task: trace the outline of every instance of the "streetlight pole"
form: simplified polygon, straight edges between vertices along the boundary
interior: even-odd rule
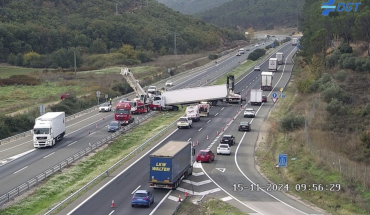
[[[176,37],[176,33],[174,33],[174,55],[177,55],[177,48],[176,45],[177,47]]]
[[[75,46],[73,49],[74,57],[74,71],[76,77],[76,54],[75,50],[76,52],[75,48],[76,50]]]

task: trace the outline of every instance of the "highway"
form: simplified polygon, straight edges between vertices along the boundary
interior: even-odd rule
[[[195,164],[194,175],[187,180],[182,182],[179,188],[175,191],[152,189],[148,187],[149,173],[149,151],[93,194],[78,201],[83,202],[71,210],[69,214],[148,214],[172,214],[177,205],[178,196],[184,196],[185,191],[195,195],[211,195],[224,199],[233,200],[232,204],[249,213],[260,214],[276,214],[276,210],[281,214],[318,214],[317,212],[289,198],[281,192],[255,192],[248,190],[237,192],[233,191],[233,184],[243,183],[247,186],[252,183],[259,183],[262,188],[268,183],[254,168],[254,145],[257,139],[259,127],[272,105],[271,100],[265,105],[261,106],[252,126],[253,131],[248,133],[236,131],[241,115],[233,121],[233,117],[240,111],[240,106],[234,105],[217,106],[212,108],[209,117],[205,117],[199,122],[195,123],[191,129],[177,129],[163,141],[158,143],[152,150],[171,140],[190,141],[199,142],[199,146],[196,147],[197,151],[208,147],[215,152],[218,141],[217,131],[221,132],[222,127],[228,127],[226,133],[235,134],[238,145],[233,146],[233,156],[216,156],[216,161],[209,164]],[[152,190],[155,196],[155,204],[150,208],[131,208],[132,193],[138,189],[147,189]],[[260,88],[260,72],[252,72],[236,85],[235,92],[248,92],[248,89]],[[282,65],[274,76],[274,84],[279,81],[277,87],[283,86],[287,82],[291,72],[292,62],[288,60],[286,68]],[[285,46],[280,50],[291,57],[295,47]],[[109,208],[111,200],[115,201],[115,208]],[[261,65],[262,70],[267,70],[267,62]],[[244,93],[249,101],[249,95]]]
[[[63,141],[57,143],[54,147],[34,150],[31,136],[24,137],[0,146],[0,195],[4,194],[11,189],[51,167],[70,156],[87,147],[91,143],[95,143],[108,135],[106,126],[114,119],[113,112],[101,113],[97,112],[91,112],[76,118],[66,121],[67,133]],[[211,79],[220,76],[236,66],[242,61],[246,60],[248,54],[238,57],[232,53],[223,60],[219,60],[217,64],[213,63],[209,63],[205,69],[199,72],[195,71],[185,72],[172,78],[174,85],[170,90],[197,86],[201,83],[204,84],[207,79]],[[164,84],[158,84],[157,87],[161,88]],[[135,115],[135,117],[142,117],[145,115]],[[112,103],[114,108],[116,103]]]

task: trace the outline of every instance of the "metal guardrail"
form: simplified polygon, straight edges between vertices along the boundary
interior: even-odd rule
[[[146,115],[142,118],[124,127],[123,129],[105,137],[101,140],[93,144],[91,144],[86,148],[82,150],[67,158],[61,162],[46,170],[16,187],[5,194],[0,196],[0,206],[32,188],[48,177],[54,174],[55,172],[60,171],[65,167],[74,162],[78,160],[87,154],[97,149],[120,135],[125,133],[158,113],[159,112],[153,111]],[[109,169],[108,170],[112,169],[112,167]]]
[[[160,138],[170,129],[176,127],[177,123],[176,125],[177,120],[176,120],[163,129],[158,133],[146,141],[138,147],[123,158],[121,159],[112,166],[106,170],[96,177],[91,181],[86,184],[78,190],[46,212],[45,215],[53,214],[57,213],[66,206],[79,197],[91,188],[104,179],[109,176],[109,174],[113,172],[124,163],[128,160],[142,151],[146,148],[146,146],[156,141]]]

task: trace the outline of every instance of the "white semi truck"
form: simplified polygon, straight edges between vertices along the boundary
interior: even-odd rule
[[[65,112],[49,112],[35,119],[35,124],[33,130],[33,140],[34,146],[35,148],[50,147],[55,145],[57,141],[58,141],[62,140],[66,132],[65,117]]]
[[[280,65],[284,64],[284,53],[281,52],[277,52],[276,55],[277,60],[277,64]]]
[[[262,97],[263,91],[260,89],[251,89],[250,94],[250,101],[251,105],[261,105],[262,103]]]
[[[273,77],[273,73],[271,72],[262,72],[261,75],[261,90],[266,91],[271,91],[273,88],[272,83]]]
[[[292,44],[293,46],[297,46],[298,42],[298,38],[292,38]]]
[[[271,72],[275,72],[277,71],[278,63],[278,59],[276,58],[270,58],[269,61],[268,70]]]

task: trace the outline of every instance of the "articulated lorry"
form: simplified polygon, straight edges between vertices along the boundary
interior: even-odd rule
[[[298,38],[292,38],[292,46],[297,46],[298,42]]]
[[[276,58],[270,58],[269,61],[268,70],[271,72],[275,72],[277,71],[278,63],[277,61],[279,60]]]
[[[280,65],[284,64],[284,53],[281,52],[277,52],[276,54],[277,64]]]
[[[159,149],[150,155],[150,160],[149,183],[150,187],[155,188],[159,188],[170,189],[175,190],[180,184],[182,180],[187,178],[190,174],[192,176],[195,151],[190,142],[182,141],[170,141]]]
[[[262,103],[262,97],[263,91],[260,89],[251,89],[250,94],[250,101],[251,105],[261,105]]]
[[[271,72],[262,72],[261,75],[261,90],[266,91],[271,91],[273,88],[272,83],[273,77],[273,73]]]
[[[58,141],[62,140],[66,132],[65,117],[65,112],[49,112],[35,119],[35,124],[33,130],[33,140],[34,146],[35,148],[50,147],[55,145],[57,141]]]

